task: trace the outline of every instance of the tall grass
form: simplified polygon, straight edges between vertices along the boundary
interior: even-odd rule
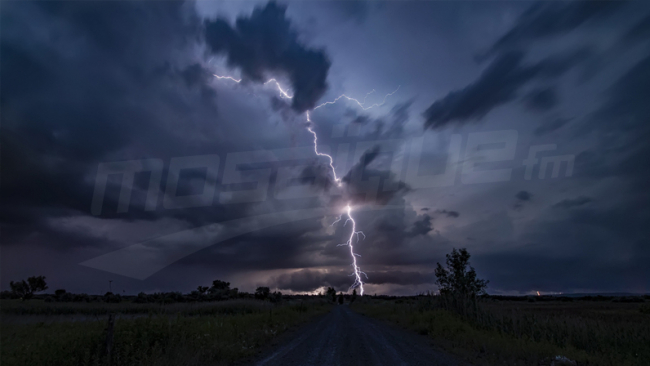
[[[638,310],[639,304],[604,304],[588,302],[555,304],[551,303],[540,304],[499,302],[470,297],[446,296],[422,296],[412,300],[382,301],[367,301],[359,307],[362,312],[394,321],[440,340],[448,346],[465,355],[471,355],[470,359],[512,364],[529,364],[547,361],[556,354],[563,354],[584,364],[603,365],[647,365],[650,360],[650,317]]]
[[[105,347],[106,335],[106,316],[99,317],[100,321],[41,323],[29,324],[3,324],[0,336],[2,365],[174,365],[217,365],[228,364],[253,356],[264,346],[268,344],[279,334],[290,328],[330,309],[330,305],[324,301],[286,302],[280,305],[272,305],[267,302],[234,300],[221,302],[216,306],[179,307],[174,314],[151,314],[133,319],[117,319],[115,323],[112,355],[110,361]]]

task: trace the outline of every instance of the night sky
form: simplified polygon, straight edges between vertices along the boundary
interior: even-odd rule
[[[409,295],[436,289],[434,268],[452,248],[468,248],[479,276],[490,280],[489,294],[597,292],[650,292],[650,3],[636,2],[322,1],[275,2],[15,1],[2,3],[0,45],[1,158],[0,163],[1,287],[32,275],[46,275],[51,290],[62,288],[72,292],[105,293],[110,279],[115,292],[189,291],[219,278],[246,292],[265,285],[286,293],[313,292],[329,286],[345,292],[353,282],[350,252],[345,244],[352,224],[332,224],[350,203],[361,235],[355,246],[367,293]],[[135,173],[130,200],[120,207],[122,174],[109,174],[99,211],[92,206],[102,168],[123,161],[150,162]],[[563,164],[556,175],[549,166],[541,179],[541,159],[556,156],[571,156],[573,171]],[[324,151],[331,152],[342,188],[333,179],[327,158],[314,153],[310,125]],[[312,110],[342,94],[364,101],[368,110],[347,99]],[[157,169],[160,180],[150,201],[149,185]],[[538,148],[536,164],[526,173],[530,151]],[[449,179],[434,187],[427,178],[436,175]],[[283,97],[278,85],[293,98]]]

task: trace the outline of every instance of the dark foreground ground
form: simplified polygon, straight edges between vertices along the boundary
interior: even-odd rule
[[[425,337],[391,326],[381,321],[361,315],[350,310],[349,305],[336,306],[330,313],[305,326],[286,340],[284,344],[264,356],[254,364],[259,366],[288,365],[391,365],[459,365],[463,364],[450,355],[433,349]]]

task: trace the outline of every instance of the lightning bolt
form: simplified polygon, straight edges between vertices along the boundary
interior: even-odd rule
[[[342,186],[341,180],[337,177],[335,168],[333,164],[333,159],[331,155],[324,153],[318,152],[318,138],[316,133],[311,126],[308,126],[307,129],[314,137],[314,150],[317,156],[323,156],[327,157],[329,161],[329,165],[332,171],[334,179],[338,187]],[[306,117],[308,122],[312,122],[310,119],[309,111],[306,111]]]
[[[382,106],[386,103],[386,99],[394,94],[402,87],[398,85],[397,89],[390,93],[385,95],[381,103],[376,103],[369,106],[365,106],[367,97],[376,91],[374,89],[365,95],[363,102],[343,94],[333,100],[321,104],[306,112],[306,119],[309,123],[306,130],[313,135],[314,151],[317,156],[322,156],[327,158],[335,181],[338,187],[342,186],[341,180],[337,175],[332,156],[318,151],[318,137],[311,125],[313,123],[310,118],[310,112],[325,106],[333,104],[344,98],[349,101],[355,102],[358,106],[364,110]],[[348,202],[345,211],[347,218],[343,226],[346,226],[348,222],[352,222],[352,229],[349,238],[346,243],[340,244],[337,246],[348,246],[350,249],[350,253],[352,260],[353,273],[350,275],[355,277],[353,284],[350,286],[350,290],[359,287],[361,296],[364,292],[364,283],[361,277],[362,274],[367,280],[367,274],[361,270],[357,263],[357,257],[361,256],[354,252],[353,240],[359,241],[359,234],[365,238],[365,234],[361,231],[357,231],[356,226],[356,222],[352,215],[352,208]],[[288,99],[294,98],[288,91],[284,89],[276,79],[272,78],[265,82],[264,86],[270,83],[274,84],[282,97]],[[237,79],[230,76],[221,76],[213,74],[216,78],[221,80],[225,79],[240,83],[242,79]],[[332,226],[341,221],[343,215],[341,215],[329,226]]]
[[[357,263],[357,257],[360,257],[360,255],[355,253],[354,250],[353,242],[356,236],[357,243],[359,240],[359,235],[363,235],[365,240],[365,234],[361,231],[356,231],[356,223],[351,213],[353,208],[348,204],[346,208],[346,211],[348,218],[343,226],[347,225],[347,222],[352,222],[352,228],[350,236],[347,242],[343,244],[339,244],[338,246],[348,246],[350,249],[350,254],[352,258],[353,275],[355,278],[354,283],[350,286],[350,290],[351,290],[359,286],[360,290],[360,294],[363,295],[364,289],[363,282],[361,278],[361,273],[367,278],[367,274],[361,270]]]
[[[343,94],[339,96],[332,101],[325,102],[313,108],[312,110],[318,109],[324,106],[334,104],[343,98],[347,99],[347,100],[355,102],[358,106],[364,110],[367,110],[376,107],[382,106],[386,103],[386,99],[396,93],[400,89],[401,85],[396,88],[396,90],[390,93],[386,94],[381,103],[376,103],[371,105],[367,107],[365,105],[368,94],[369,95],[376,91],[374,89],[370,92],[365,95],[363,103],[356,99]]]
[[[292,99],[293,97],[294,96],[290,95],[288,91],[284,90],[276,79],[272,78],[265,82],[264,85],[271,83],[275,85],[279,92],[282,97],[288,99]],[[237,83],[241,83],[242,79],[237,79],[233,77],[229,76],[222,76],[215,74],[212,75],[215,77],[221,80],[225,79],[233,81]]]
[[[216,78],[222,80],[222,79],[226,79],[231,80],[237,83],[240,83],[241,81],[241,79],[236,79],[230,76],[220,76],[216,74],[213,74]]]
[[[288,94],[288,92],[284,90],[276,79],[271,79],[264,83],[264,85],[271,83],[274,83],[282,96],[283,97],[287,99],[292,99],[293,97],[292,95]]]

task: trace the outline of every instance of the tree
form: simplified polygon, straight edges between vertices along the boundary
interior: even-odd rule
[[[60,297],[64,295],[65,293],[66,295],[66,290],[64,289],[58,289],[56,290],[55,291],[55,296]]]
[[[326,291],[327,296],[331,298],[332,302],[336,302],[336,292],[334,288],[332,287],[328,287],[327,292]]]
[[[29,292],[29,286],[25,280],[21,280],[23,281],[19,281],[15,282],[11,280],[10,285],[11,290],[14,295],[15,296],[24,299],[25,297]]]
[[[200,295],[204,295],[207,291],[209,288],[206,286],[198,286],[197,289],[198,294]]]
[[[214,280],[213,283],[212,287],[210,289],[211,292],[214,292],[216,290],[229,290],[230,288],[230,283],[228,282],[223,281],[219,280]]]
[[[27,279],[27,281],[24,280],[16,282],[12,281],[10,283],[10,287],[13,293],[23,299],[27,299],[31,298],[34,293],[44,291],[49,288],[48,287],[45,280],[47,278],[44,276],[32,276]]]
[[[489,281],[478,279],[474,268],[469,265],[469,261],[470,255],[464,247],[457,251],[454,247],[451,253],[446,255],[446,269],[438,262],[435,272],[437,278],[436,283],[439,287],[441,294],[449,293],[467,295],[480,295],[485,294],[485,290]]]
[[[351,296],[350,303],[351,304],[355,301],[357,297],[357,293],[356,289],[357,288],[353,289],[353,292]]]
[[[47,278],[44,276],[32,276],[27,279],[31,293],[42,292],[40,291],[44,291],[49,288],[48,287],[45,280]]]
[[[270,295],[269,300],[273,303],[278,303],[282,301],[282,293],[278,291],[279,292],[274,292]]]
[[[269,287],[258,287],[255,292],[255,298],[265,300],[263,299],[267,299],[269,297],[270,291]]]

